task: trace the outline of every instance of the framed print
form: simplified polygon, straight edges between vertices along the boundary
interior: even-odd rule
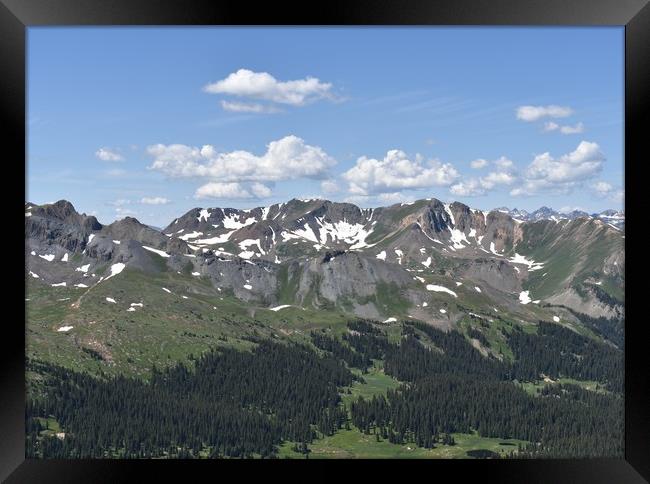
[[[126,481],[138,466],[151,476],[187,473],[195,460],[242,469],[331,465],[380,471],[395,465],[503,482],[644,482],[648,477],[648,391],[640,284],[624,282],[643,270],[643,255],[633,242],[643,241],[642,128],[647,117],[649,7],[645,1],[338,2],[313,10],[287,4],[245,8],[233,3],[25,1],[2,0],[2,123],[13,151],[6,165],[17,169],[8,211],[16,222],[24,201],[24,294],[5,300],[22,303],[24,326],[7,317],[2,379],[2,478],[10,482]]]

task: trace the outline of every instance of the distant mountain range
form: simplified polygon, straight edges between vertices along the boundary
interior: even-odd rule
[[[599,219],[614,226],[616,229],[624,230],[625,216],[623,211],[618,211],[611,209],[604,210],[599,213],[594,213],[590,214],[584,211],[576,210],[569,212],[559,212],[545,206],[531,212],[524,210],[520,210],[516,208],[511,210],[506,207],[500,207],[495,210],[508,214],[513,218],[524,221],[553,220],[561,220],[568,219],[570,220],[581,217],[589,217]]]

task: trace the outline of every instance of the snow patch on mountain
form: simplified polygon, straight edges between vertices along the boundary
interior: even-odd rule
[[[205,234],[202,232],[195,231],[178,237],[179,238],[182,240],[186,241],[188,240],[197,238]]]
[[[519,295],[519,300],[521,304],[527,304],[531,302],[531,298],[529,294],[529,291],[521,291]]]
[[[253,217],[247,218],[244,222],[240,222],[239,217],[234,214],[230,214],[228,217],[224,217],[223,222],[223,227],[227,229],[232,229],[237,230],[252,224],[256,222],[256,219]]]
[[[533,271],[538,270],[543,268],[544,263],[538,263],[532,260],[533,259],[528,259],[522,255],[515,253],[515,256],[509,259],[512,263],[526,265],[529,271]],[[516,268],[515,268],[518,272],[520,271]]]
[[[292,306],[290,305],[282,305],[278,306],[269,308],[269,310],[277,312],[278,311]]]
[[[437,292],[444,292],[449,294],[457,298],[457,294],[453,291],[443,286],[431,284],[430,284],[426,286],[426,290]]]
[[[157,254],[161,256],[161,257],[168,258],[170,257],[170,254],[161,250],[153,248],[148,246],[142,245],[142,246],[144,249]]]

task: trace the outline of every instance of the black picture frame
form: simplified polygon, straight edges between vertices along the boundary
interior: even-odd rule
[[[25,199],[25,186],[17,183],[21,175],[20,158],[27,163],[25,137],[26,28],[33,26],[182,25],[484,25],[552,26],[615,25],[625,26],[625,152],[626,158],[625,183],[626,237],[625,252],[633,263],[627,266],[631,281],[644,270],[642,252],[632,243],[642,238],[644,199],[642,167],[649,160],[644,150],[644,128],[648,123],[648,87],[650,83],[650,7],[647,0],[452,0],[437,1],[415,0],[331,0],[327,2],[263,2],[151,0],[0,0],[0,125],[13,158],[5,158],[4,167],[15,169],[16,181],[5,185],[7,211],[17,234]],[[644,321],[639,297],[644,294],[645,286],[628,282],[625,298],[627,317],[625,351],[625,459],[453,461],[408,462],[409,472],[422,471],[437,479],[443,478],[442,470],[466,477],[503,482],[629,483],[650,480],[650,389]],[[174,474],[186,477],[192,462],[110,461],[91,460],[77,461],[25,460],[24,411],[25,400],[24,353],[25,331],[16,317],[3,317],[3,349],[0,353],[0,479],[15,482],[116,482],[129,479],[135,470],[145,470],[149,479],[169,478]],[[241,473],[251,469],[269,471],[272,466],[280,466],[286,473],[289,465],[304,466],[304,478],[323,475],[335,479],[343,476],[337,473],[315,474],[313,467],[332,464],[313,461],[263,462],[211,461]],[[381,475],[403,461],[375,461],[362,467],[367,480]],[[4,300],[16,304],[23,299],[18,284],[9,287],[17,296]],[[20,258],[15,257],[16,281],[25,273]],[[17,235],[11,253],[22,253]],[[368,462],[356,461],[345,465],[350,469]]]

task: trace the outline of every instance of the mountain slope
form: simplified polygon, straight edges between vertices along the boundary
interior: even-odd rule
[[[575,313],[618,320],[624,316],[624,233],[598,219],[583,216],[569,220],[524,222],[498,210],[484,213],[457,202],[446,204],[433,198],[373,209],[361,209],[351,204],[317,200],[300,200],[247,210],[227,208],[195,208],[173,221],[160,232],[129,217],[104,226],[93,217],[77,213],[68,201],[47,205],[26,204],[26,272],[29,306],[38,320],[34,341],[42,341],[39,351],[55,352],[102,346],[104,354],[115,352],[107,345],[136,344],[144,326],[118,323],[125,320],[152,321],[150,337],[164,347],[173,331],[188,332],[198,314],[203,318],[205,342],[227,334],[234,338],[238,328],[247,328],[252,317],[273,325],[283,320],[282,331],[291,333],[308,321],[311,326],[337,324],[352,315],[387,322],[413,318],[444,329],[456,329],[485,320],[491,325],[516,324],[527,326],[540,320],[557,322],[592,336],[594,328],[585,326]],[[499,332],[491,333],[494,357],[501,357],[509,351]],[[221,323],[212,326],[205,321],[217,317]],[[134,355],[111,356],[123,362]],[[60,348],[52,350],[50,336]],[[234,318],[232,327],[222,321]]]

